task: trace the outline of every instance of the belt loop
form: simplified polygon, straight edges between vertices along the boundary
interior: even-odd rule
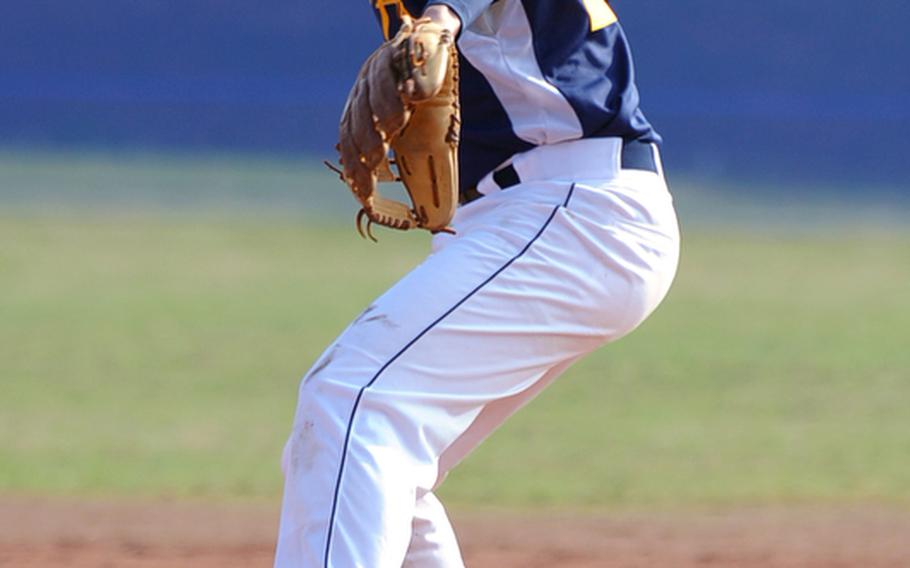
[[[657,174],[663,179],[665,179],[662,159],[660,149],[657,143],[652,142],[650,145],[652,149],[654,160],[657,170]]]

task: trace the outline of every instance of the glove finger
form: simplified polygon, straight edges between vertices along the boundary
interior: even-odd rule
[[[413,101],[423,101],[435,97],[442,87],[446,77],[449,65],[448,61],[452,44],[451,34],[433,22],[424,22],[417,25],[407,45],[408,49],[408,60],[415,68],[412,73],[413,79],[413,93],[411,97]]]
[[[390,45],[378,51],[370,67],[367,77],[369,88],[370,105],[377,120],[377,126],[385,135],[386,140],[391,139],[403,128],[407,120],[407,112],[399,91],[400,76],[394,61],[397,48]]]
[[[359,129],[363,120],[358,114],[362,115],[364,102],[369,100],[368,89],[369,85],[368,76],[372,62],[375,58],[374,52],[362,66],[348,96],[343,112],[340,127],[340,141],[356,148],[361,155],[362,146]]]
[[[355,99],[351,109],[351,132],[360,151],[361,158],[366,167],[373,169],[377,167],[387,154],[387,147],[374,122],[374,114],[370,104],[370,89],[369,82],[366,77],[362,82],[360,95]]]
[[[352,89],[345,107],[339,129],[339,141],[338,148],[341,158],[345,180],[360,199],[364,198],[372,193],[375,189],[375,180],[370,167],[364,163],[360,135],[355,117],[358,108],[362,106],[364,87],[366,85],[365,74],[361,73]]]

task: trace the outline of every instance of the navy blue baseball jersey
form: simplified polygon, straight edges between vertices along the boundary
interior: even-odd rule
[[[395,34],[400,23],[399,14],[419,16],[428,4],[446,4],[459,15],[463,24],[458,40],[461,68],[462,133],[460,151],[460,177],[462,189],[475,186],[480,179],[516,154],[540,145],[593,137],[618,137],[659,143],[660,139],[639,108],[639,95],[635,83],[633,63],[628,42],[615,14],[606,0],[393,0],[371,0],[386,39]]]

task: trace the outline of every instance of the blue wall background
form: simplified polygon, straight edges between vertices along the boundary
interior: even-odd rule
[[[379,40],[366,0],[261,0],[257,2],[230,0],[34,0],[0,5],[0,145],[221,151],[228,150],[331,156],[339,110],[358,66]],[[684,174],[787,183],[808,181],[848,185],[910,185],[910,38],[910,3],[898,0],[859,3],[842,0],[765,0],[613,0],[635,49],[646,112],[666,137],[665,157],[671,170]]]

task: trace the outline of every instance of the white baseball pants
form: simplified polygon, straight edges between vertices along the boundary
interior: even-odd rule
[[[672,200],[661,174],[620,168],[621,140],[590,139],[540,147],[515,157],[513,163],[522,183],[500,192],[489,175],[477,188],[485,196],[459,209],[453,223],[457,234],[434,236],[432,253],[417,267],[366,309],[323,354],[301,382],[295,422],[282,459],[286,478],[275,566],[279,568],[333,568],[463,567],[453,531],[434,492],[448,471],[512,414],[581,357],[601,345],[628,334],[652,312],[667,293],[677,267],[679,236]]]

